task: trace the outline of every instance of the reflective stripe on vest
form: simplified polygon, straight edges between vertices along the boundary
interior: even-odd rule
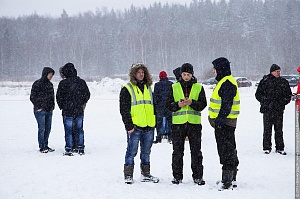
[[[134,124],[140,127],[148,127],[146,126],[154,127],[155,125],[155,121],[156,121],[154,113],[153,99],[151,87],[148,88],[145,84],[144,87],[144,93],[142,93],[140,89],[135,85],[131,84],[133,83],[129,83],[125,85],[124,85],[127,89],[129,92],[131,96],[131,116],[133,124]]]
[[[196,111],[189,106],[186,106],[181,108],[181,109],[177,111],[172,113],[172,123],[175,124],[183,124],[187,122],[191,123],[192,124],[201,124],[201,113],[200,111]],[[178,103],[181,99],[185,99],[185,97],[180,83],[178,82],[172,85],[174,101]],[[196,83],[192,85],[191,93],[190,91],[189,99],[197,101],[199,97],[200,92],[202,88],[202,86],[198,83]]]
[[[226,117],[232,119],[237,118],[240,112],[240,99],[238,87],[236,80],[234,79],[232,75],[228,76],[226,76],[219,81],[213,91],[210,101],[209,107],[208,109],[210,118],[217,118],[218,114],[219,114],[222,102],[222,100],[218,93],[223,83],[227,80],[228,80],[233,84],[236,86],[236,90],[237,90],[236,94],[233,100],[233,104],[231,108],[230,114]]]

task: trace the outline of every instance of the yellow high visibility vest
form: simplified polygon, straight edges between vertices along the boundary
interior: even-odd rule
[[[142,91],[135,85],[131,83],[127,83],[129,84],[124,85],[128,90],[131,96],[131,116],[133,124],[134,124],[140,127],[145,127],[149,126],[150,127],[154,127],[156,122],[156,119],[154,113],[153,99],[151,87],[148,88],[145,84],[144,86],[144,90],[143,94]]]
[[[221,107],[222,100],[218,93],[223,83],[227,80],[228,80],[233,84],[236,86],[237,90],[236,94],[233,100],[233,105],[232,105],[230,114],[226,117],[232,119],[237,118],[240,112],[240,99],[238,87],[236,80],[234,79],[232,75],[231,75],[223,77],[220,81],[219,81],[214,89],[211,97],[208,112],[209,110],[209,117],[212,118],[217,118]]]
[[[172,123],[175,124],[184,124],[188,122],[192,124],[201,124],[201,112],[193,109],[189,106],[186,106],[181,108],[181,109],[177,111],[172,113]],[[175,102],[179,102],[181,99],[185,99],[185,97],[180,83],[178,82],[172,85],[174,100]],[[199,96],[199,94],[202,88],[202,85],[198,83],[193,83],[191,91],[189,95],[189,99],[197,101]]]

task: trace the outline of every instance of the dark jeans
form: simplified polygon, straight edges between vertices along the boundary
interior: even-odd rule
[[[37,122],[38,124],[38,138],[39,148],[42,149],[43,149],[48,146],[48,139],[50,134],[52,121],[52,111],[48,112],[43,110],[41,111],[34,110],[34,114]]]
[[[149,165],[150,163],[150,157],[151,149],[154,138],[154,128],[148,131],[144,131],[135,129],[133,133],[129,135],[127,131],[127,148],[125,158],[125,166],[134,165],[134,157],[137,155],[139,142],[140,144],[140,154],[141,164],[145,165]]]
[[[76,139],[76,144],[79,150],[80,149],[84,149],[84,139],[83,120],[83,115],[77,117],[76,118],[63,116],[63,120],[65,132],[65,143],[66,141],[65,149],[68,153],[69,152],[74,148],[73,145],[73,128],[76,132],[76,135],[75,133]]]
[[[217,145],[218,154],[220,159],[220,164],[222,164],[222,170],[232,170],[236,169],[239,163],[239,161],[237,155],[236,145],[235,138],[235,127],[227,126],[229,125],[224,125],[224,127],[220,128],[215,128],[215,137]]]
[[[161,141],[162,135],[168,135],[168,139],[171,140],[171,133],[172,117],[172,112],[165,110],[157,110],[156,113],[156,128],[157,134],[156,139],[157,141]],[[165,119],[165,123],[164,121]]]
[[[284,150],[284,146],[283,133],[282,128],[283,130],[283,112],[277,112],[273,111],[275,112],[268,112],[263,114],[264,133],[263,134],[263,150],[271,150],[272,148],[272,144],[271,140],[272,136],[272,127],[274,124],[275,138],[275,146],[276,150]]]
[[[173,177],[177,179],[183,179],[183,161],[184,151],[185,139],[188,135],[191,155],[191,168],[193,173],[192,175],[193,179],[201,179],[203,176],[203,166],[202,164],[203,158],[201,150],[201,146],[202,126],[201,124],[186,124],[174,125],[173,123],[172,128],[172,143],[173,147],[172,162]]]

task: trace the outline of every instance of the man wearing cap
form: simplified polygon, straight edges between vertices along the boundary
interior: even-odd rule
[[[171,134],[172,114],[165,106],[167,96],[172,88],[172,82],[168,80],[167,74],[165,71],[161,71],[159,74],[160,81],[154,84],[154,94],[153,96],[155,113],[156,117],[156,126],[157,134],[155,142],[154,140],[155,145],[157,143],[161,143],[162,137],[163,136],[167,136],[168,138],[168,142],[171,143]],[[164,121],[165,118],[165,123]]]
[[[188,135],[191,154],[191,159],[192,177],[195,184],[202,185],[206,183],[203,179],[203,166],[202,164],[203,158],[201,150],[201,137],[202,133],[201,116],[201,112],[207,105],[207,103],[204,89],[201,84],[199,84],[194,76],[193,66],[189,63],[184,63],[181,67],[181,77],[177,83],[173,84],[166,102],[166,106],[172,113],[172,142],[173,146],[172,163],[173,178],[172,183],[177,184],[181,183],[183,178],[183,160],[185,139]]]
[[[286,105],[291,102],[291,97],[292,93],[287,80],[279,76],[281,69],[277,64],[273,64],[270,69],[270,74],[264,76],[262,80],[260,81],[257,89],[255,95],[256,99],[261,103],[260,112],[263,113],[263,123],[264,127],[263,136],[263,150],[265,154],[269,154],[272,149],[272,144],[271,140],[272,134],[272,126],[274,126],[275,136],[275,143],[276,153],[286,155],[286,152],[284,150],[283,130],[283,115]]]
[[[215,138],[217,145],[217,149],[221,166],[222,164],[222,189],[227,189],[231,187],[231,186],[235,187],[236,185],[237,165],[238,167],[239,163],[237,154],[235,136],[235,131],[237,123],[237,119],[239,114],[240,108],[240,100],[238,86],[236,81],[231,74],[230,62],[225,57],[221,57],[216,59],[212,62],[213,66],[213,71],[215,78],[218,82],[212,93],[210,100],[209,109],[209,121],[211,125],[215,130]]]

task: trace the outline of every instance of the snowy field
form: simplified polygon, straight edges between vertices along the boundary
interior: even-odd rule
[[[221,166],[219,162],[213,130],[210,126],[207,119],[207,107],[202,114],[203,131],[202,136],[202,145],[205,186],[194,185],[191,175],[189,145],[186,141],[184,161],[184,176],[183,183],[179,185],[171,185],[172,176],[171,163],[172,145],[165,143],[153,145],[151,156],[151,174],[160,178],[159,184],[140,182],[139,153],[135,159],[134,185],[126,185],[123,180],[123,168],[126,145],[126,136],[119,112],[118,97],[121,85],[126,83],[119,79],[113,79],[106,78],[99,82],[88,83],[92,96],[86,107],[84,126],[85,134],[86,155],[69,157],[63,156],[64,148],[64,134],[61,113],[57,106],[54,111],[51,134],[49,140],[49,146],[57,150],[52,153],[42,154],[38,151],[37,132],[37,126],[29,96],[31,83],[0,83],[0,90],[1,129],[0,138],[1,142],[0,165],[0,199],[16,199],[23,198],[27,199],[40,198],[59,199],[76,198],[93,199],[117,199],[124,198],[153,199],[157,198],[188,199],[200,198],[211,199],[243,199],[289,199],[295,198],[295,135],[294,102],[290,103],[286,108],[284,116],[284,137],[287,155],[283,156],[273,152],[268,155],[262,154],[262,116],[259,112],[259,105],[254,96],[256,87],[240,88],[241,98],[241,113],[236,131],[236,136],[238,155],[240,161],[239,170],[237,178],[238,188],[232,191],[218,191],[215,184],[221,177]],[[207,99],[211,96],[212,89],[205,87]],[[58,83],[54,83],[55,89]]]

